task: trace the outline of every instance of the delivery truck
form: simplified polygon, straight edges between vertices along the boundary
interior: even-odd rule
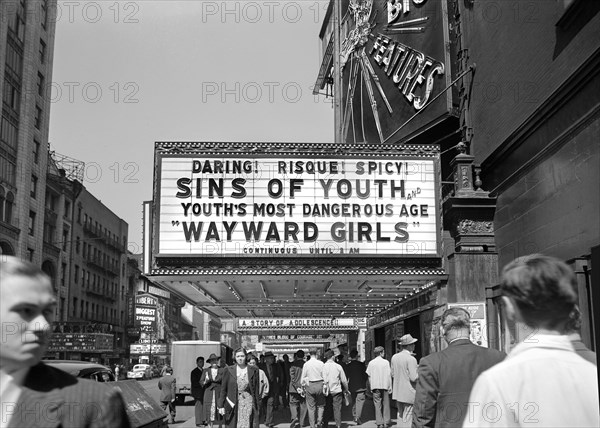
[[[173,369],[173,375],[176,379],[176,400],[177,404],[183,404],[187,396],[191,396],[191,389],[190,376],[191,372],[196,366],[196,361],[197,357],[204,357],[205,361],[213,353],[221,357],[221,366],[229,365],[233,364],[233,353],[231,348],[226,345],[216,341],[210,341],[191,340],[187,341],[173,341],[171,347],[171,365]],[[205,364],[204,369],[209,366]]]

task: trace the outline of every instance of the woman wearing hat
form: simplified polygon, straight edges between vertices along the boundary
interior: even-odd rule
[[[217,408],[217,399],[220,393],[224,369],[219,368],[219,363],[220,357],[213,353],[209,357],[207,361],[210,365],[210,368],[204,370],[201,380],[201,384],[204,388],[204,399],[203,416],[202,420],[207,421],[209,427],[212,427],[214,422],[220,417]]]

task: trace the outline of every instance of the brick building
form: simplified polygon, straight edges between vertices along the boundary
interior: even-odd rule
[[[0,3],[0,89],[2,100],[2,109],[0,121],[0,252],[30,260],[44,269],[51,277],[59,295],[58,318],[63,320],[66,315],[65,309],[68,297],[66,283],[68,272],[65,267],[68,250],[69,219],[69,199],[72,195],[72,188],[66,192],[56,191],[57,185],[63,178],[61,171],[49,157],[48,138],[50,107],[50,100],[46,93],[52,78],[52,69],[56,20],[56,0],[30,1],[20,0]],[[67,239],[63,238],[66,229]]]

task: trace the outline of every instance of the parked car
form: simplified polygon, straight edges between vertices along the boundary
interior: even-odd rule
[[[43,360],[43,362],[49,366],[66,372],[76,377],[90,379],[99,382],[110,382],[115,381],[114,375],[109,368],[100,364],[86,361],[68,360]]]
[[[152,367],[148,364],[138,364],[134,365],[133,369],[127,373],[127,379],[139,379],[143,380],[147,379],[151,379],[154,377]]]

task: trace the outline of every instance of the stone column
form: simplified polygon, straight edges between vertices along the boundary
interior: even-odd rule
[[[444,197],[442,207],[443,211],[445,236],[449,234],[452,239],[445,239],[444,256],[447,260],[447,270],[449,274],[447,297],[449,303],[460,302],[486,302],[486,288],[498,283],[498,257],[495,246],[493,221],[497,199],[490,197],[488,192],[481,190],[480,169],[473,164],[474,157],[465,153],[466,145],[461,142],[458,146],[459,153],[451,163],[454,174],[453,191]]]

